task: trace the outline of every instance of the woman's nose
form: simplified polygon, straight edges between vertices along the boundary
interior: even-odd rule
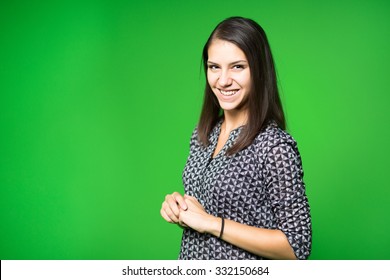
[[[228,71],[222,71],[220,76],[218,80],[219,85],[222,87],[226,87],[232,84],[232,80],[230,76]]]

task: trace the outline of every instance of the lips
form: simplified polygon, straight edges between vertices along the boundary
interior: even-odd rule
[[[224,96],[232,96],[236,94],[239,90],[229,90],[229,91],[227,90],[223,90],[219,89],[220,93]]]

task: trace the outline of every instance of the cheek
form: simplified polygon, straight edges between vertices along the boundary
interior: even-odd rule
[[[240,78],[240,82],[241,86],[245,87],[249,89],[251,88],[252,84],[252,82],[249,74],[245,74],[247,75],[242,75]]]
[[[244,81],[245,85],[245,87],[248,89],[246,90],[250,90],[252,86],[252,81],[249,79],[248,79]]]
[[[248,86],[248,87],[252,87],[252,81],[251,77],[250,72],[249,72],[246,77],[246,82]]]
[[[215,83],[216,79],[216,75],[212,73],[208,73],[207,77],[207,81],[210,86],[211,86],[212,88]]]

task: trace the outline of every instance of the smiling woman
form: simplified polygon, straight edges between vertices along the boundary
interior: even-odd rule
[[[305,192],[301,159],[295,140],[285,130],[285,119],[277,88],[276,77],[272,55],[266,36],[262,28],[254,20],[238,17],[232,17],[221,22],[211,34],[203,50],[203,62],[207,78],[204,101],[199,123],[193,133],[190,144],[190,152],[183,174],[183,181],[186,194],[182,195],[176,192],[167,195],[160,211],[163,218],[168,222],[176,224],[184,228],[179,259],[307,259],[311,250],[311,219],[308,201]]]
[[[242,50],[234,44],[224,40],[215,39],[210,46],[208,51],[209,55],[207,77],[208,82],[217,98],[222,109],[226,111],[236,109],[241,104],[245,104],[244,98],[245,100],[251,87],[250,70],[246,57]]]

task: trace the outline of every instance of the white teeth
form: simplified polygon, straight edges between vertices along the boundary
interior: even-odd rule
[[[226,91],[220,90],[221,94],[227,96],[229,96],[233,95],[238,92],[238,90]]]

